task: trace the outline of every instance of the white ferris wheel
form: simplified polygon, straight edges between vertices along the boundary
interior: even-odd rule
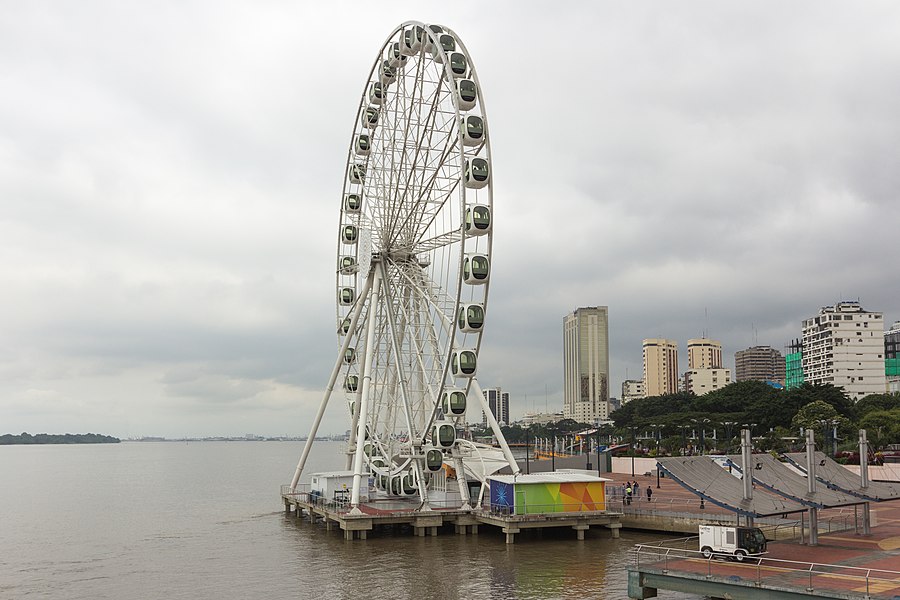
[[[478,454],[478,447],[457,437],[457,430],[465,425],[467,413],[484,412],[502,449],[504,463],[517,473],[517,465],[476,380],[491,274],[493,207],[490,139],[481,87],[474,65],[460,38],[447,27],[407,21],[392,32],[380,50],[371,69],[354,122],[341,198],[336,264],[336,298],[339,351],[331,378],[290,487],[296,488],[328,400],[336,387],[344,393],[351,434],[346,467],[355,473],[350,503],[356,508],[371,476],[379,493],[391,496],[418,496],[426,510],[432,474],[441,471],[445,462],[455,468],[464,504],[468,504],[465,461]]]

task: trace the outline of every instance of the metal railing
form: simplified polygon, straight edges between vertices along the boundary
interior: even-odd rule
[[[558,515],[564,515],[581,516],[597,514],[605,514],[609,512],[606,502],[601,501],[593,503],[562,503],[546,504],[522,503],[515,506],[495,505],[485,508],[487,513],[504,517],[515,517],[525,519],[543,519],[547,514]]]
[[[786,578],[802,576],[808,593],[819,589],[847,589],[836,583],[840,581],[853,583],[861,591],[864,585],[867,598],[874,590],[900,588],[900,571],[768,558],[764,556],[751,556],[738,563],[722,559],[725,555],[713,555],[706,559],[700,551],[687,549],[688,544],[696,544],[695,536],[659,542],[655,544],[638,544],[631,551],[635,568],[653,566],[665,574],[676,572],[681,576],[703,577],[708,580],[725,581],[737,585],[752,585],[765,588],[767,578],[773,579],[772,584],[783,590]],[[705,573],[685,568],[688,564],[705,563]]]

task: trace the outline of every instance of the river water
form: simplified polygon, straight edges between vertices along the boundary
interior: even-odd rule
[[[443,532],[437,537],[414,537],[410,533],[378,534],[365,541],[345,542],[341,531],[325,532],[324,527],[284,515],[279,495],[280,484],[289,482],[304,442],[149,442],[97,445],[0,446],[0,598],[104,599],[159,598],[171,599],[294,598],[501,599],[626,598],[627,551],[633,544],[655,540],[660,536],[623,531],[620,540],[611,539],[606,529],[594,531],[581,543],[568,528],[539,538],[519,536],[515,545],[506,545],[499,530],[482,526],[477,537]],[[341,442],[315,442],[306,472],[342,469]],[[695,598],[663,591],[660,598]]]

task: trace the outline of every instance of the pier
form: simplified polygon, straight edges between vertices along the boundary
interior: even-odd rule
[[[311,494],[307,485],[300,484],[292,491],[289,485],[282,486],[281,493],[285,513],[307,519],[312,523],[323,521],[326,531],[341,529],[346,540],[366,540],[369,533],[383,527],[402,525],[410,527],[415,536],[437,536],[440,529],[446,525],[453,525],[455,533],[461,535],[477,535],[481,526],[498,528],[505,536],[507,544],[514,544],[516,534],[551,528],[568,528],[574,531],[576,539],[583,540],[590,527],[608,529],[612,538],[619,538],[622,513],[614,509],[594,510],[580,510],[580,505],[567,512],[565,505],[554,507],[556,511],[533,514],[511,514],[505,511],[462,507],[456,502],[447,506],[431,503],[427,509],[422,509],[419,502],[400,499],[374,500],[359,504],[359,514],[352,514],[349,502],[341,498],[327,500]]]

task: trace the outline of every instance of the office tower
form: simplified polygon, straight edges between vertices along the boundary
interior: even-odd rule
[[[499,424],[505,426],[510,424],[509,411],[509,394],[498,387],[494,388],[483,389],[482,391],[489,408]],[[488,422],[486,414],[483,413],[482,424],[487,426]]]
[[[785,385],[785,359],[780,352],[768,346],[754,346],[735,353],[735,381],[760,381],[773,382]]]
[[[644,339],[643,344],[643,384],[645,397],[676,393],[679,387],[678,374],[677,342],[665,339]]]
[[[595,424],[609,417],[609,363],[608,310],[606,306],[591,307],[579,308],[564,317],[564,402],[563,413],[565,417],[581,422]]]
[[[688,355],[688,369],[717,369],[722,367],[722,355],[721,342],[704,338],[698,339],[689,339],[687,343]]]
[[[857,400],[869,394],[884,393],[886,389],[885,368],[885,339],[882,313],[867,311],[862,308],[859,302],[840,302],[833,306],[823,307],[816,316],[804,320],[802,340],[802,362],[805,380],[814,384],[832,384],[843,389],[852,400]]]

